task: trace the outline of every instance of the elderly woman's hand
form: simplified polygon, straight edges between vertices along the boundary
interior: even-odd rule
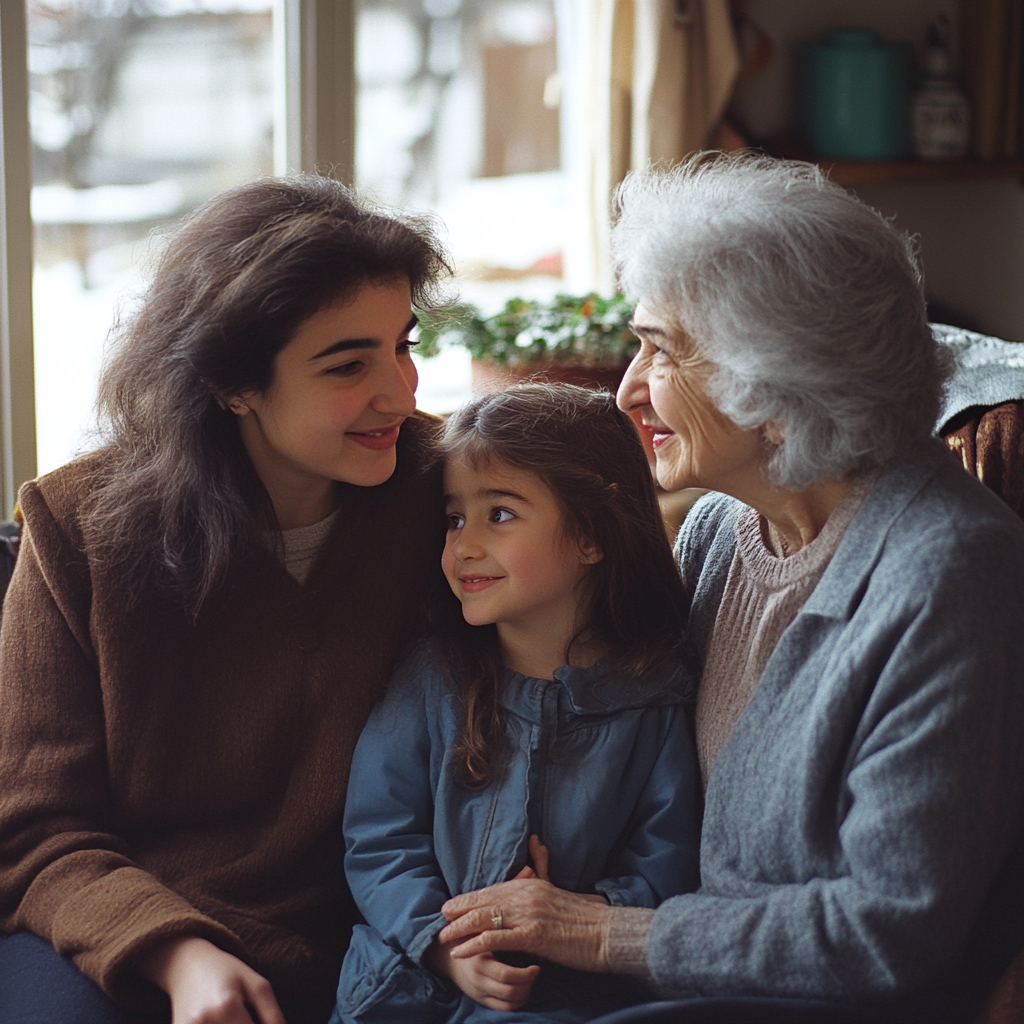
[[[594,972],[608,971],[607,944],[611,908],[603,897],[568,893],[539,878],[523,877],[455,897],[444,904],[441,911],[450,922],[437,937],[440,943],[460,943],[449,950],[452,958],[470,957],[486,951],[518,951],[535,954],[567,967]]]

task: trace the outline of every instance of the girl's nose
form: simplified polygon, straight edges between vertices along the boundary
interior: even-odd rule
[[[467,524],[462,527],[452,545],[452,551],[456,558],[463,561],[480,559],[485,553],[484,549],[472,528]]]

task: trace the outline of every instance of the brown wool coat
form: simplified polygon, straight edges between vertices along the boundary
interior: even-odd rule
[[[240,564],[192,625],[168,594],[151,593],[132,610],[95,560],[75,514],[90,485],[90,460],[71,464],[21,489],[25,537],[4,609],[0,643],[0,929],[35,931],[122,1004],[152,1006],[164,997],[130,970],[131,959],[160,939],[184,935],[202,936],[250,963],[285,994],[328,1012],[355,911],[342,872],[341,814],[353,746],[403,644],[422,628],[423,596],[436,581],[444,528],[437,472],[423,472],[422,436],[428,421],[409,420],[401,433],[396,474],[379,488],[346,487],[341,513],[305,585],[300,587],[270,551]]]

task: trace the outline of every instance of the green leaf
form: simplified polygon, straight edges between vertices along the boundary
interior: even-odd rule
[[[581,296],[559,294],[549,303],[517,298],[509,299],[497,314],[485,319],[472,304],[460,304],[421,313],[420,318],[418,353],[428,357],[434,355],[446,344],[459,344],[465,347],[474,359],[510,367],[525,367],[538,362],[566,362],[585,365],[620,365],[630,361],[640,345],[629,327],[634,307],[621,295],[606,297],[591,293]]]

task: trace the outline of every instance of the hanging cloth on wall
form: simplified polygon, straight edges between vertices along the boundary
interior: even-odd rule
[[[568,178],[573,225],[583,225],[568,241],[565,256],[566,286],[571,290],[609,290],[613,286],[608,246],[612,191],[630,169],[677,162],[691,152],[711,146],[742,65],[728,0],[556,0],[562,97],[562,167]]]

